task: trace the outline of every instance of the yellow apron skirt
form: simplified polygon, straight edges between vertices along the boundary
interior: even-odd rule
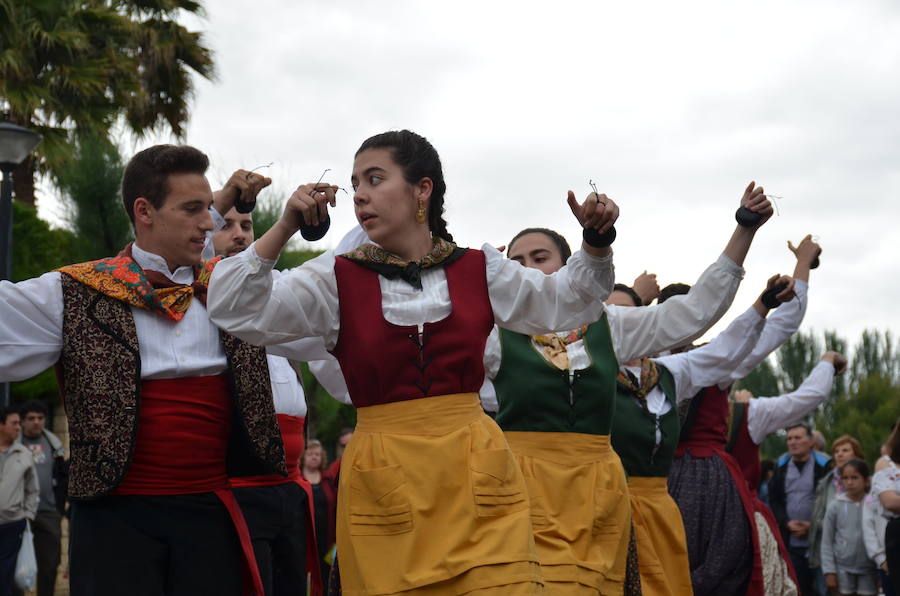
[[[424,596],[476,594],[495,595],[542,594],[540,570],[532,536],[525,482],[497,424],[483,413],[477,394],[456,394],[358,408],[354,435],[343,455],[337,506],[337,538],[343,594],[352,595],[381,595],[398,594]]]
[[[677,505],[667,491],[667,478],[645,477],[630,477],[628,483],[642,592],[643,596],[689,596],[693,593],[683,520]]]
[[[609,436],[571,433],[509,431],[504,433],[524,475],[529,491],[531,516],[535,541],[545,582],[545,594],[563,595],[623,594],[630,529],[630,507],[625,476],[620,459],[610,446]]]

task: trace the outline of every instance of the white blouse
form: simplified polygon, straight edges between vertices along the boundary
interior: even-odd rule
[[[718,260],[708,267],[686,295],[674,296],[662,304],[645,307],[626,307],[607,305],[606,312],[616,357],[620,364],[644,356],[650,355],[685,344],[700,336],[721,318],[730,306],[745,271],[725,255],[721,255]],[[486,374],[489,379],[496,378],[502,362],[501,344],[498,331],[495,326],[487,342],[484,359]],[[591,363],[590,357],[584,345],[584,339],[567,344],[566,348],[572,371],[587,368]],[[570,330],[564,330],[561,335],[565,335]]]
[[[208,300],[209,312],[213,321],[228,332],[257,345],[271,345],[306,337],[322,336],[326,349],[333,349],[338,339],[340,322],[334,251],[328,251],[296,268],[277,276],[272,274],[273,261],[260,258],[252,244],[246,251],[221,261],[214,270],[209,287]],[[597,258],[578,250],[560,271],[550,276],[507,259],[493,247],[484,244],[487,286],[495,323],[522,333],[535,334],[573,328],[597,319],[605,311],[603,302],[611,291],[615,279],[611,256]],[[423,270],[421,291],[399,279],[391,280],[379,275],[383,314],[386,320],[397,325],[423,325],[449,316],[451,305],[446,275],[440,266]]]
[[[765,320],[755,309],[751,307],[734,320],[723,332],[707,344],[691,351],[652,359],[662,365],[672,374],[675,383],[676,403],[692,398],[701,389],[716,384],[749,354],[762,332]],[[646,396],[647,407],[650,412],[661,417],[673,407],[658,384]],[[641,367],[623,366],[622,370],[628,370],[639,380]]]
[[[834,379],[834,367],[830,362],[820,361],[801,385],[795,391],[775,397],[755,397],[750,400],[747,413],[748,431],[753,442],[758,445],[772,432],[798,422],[824,402],[831,392]]]

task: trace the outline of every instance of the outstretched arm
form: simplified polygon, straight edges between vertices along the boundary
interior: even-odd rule
[[[740,204],[765,215],[757,227],[747,228],[738,225],[720,258],[704,272],[687,295],[671,297],[661,305],[633,308],[608,306],[609,321],[617,357],[621,363],[685,345],[703,334],[718,321],[731,305],[744,272],[741,266],[757,229],[767,220],[772,208],[762,189],[751,183],[745,190]]]
[[[769,310],[763,305],[762,294],[747,311],[731,323],[727,329],[707,344],[689,352],[667,356],[656,359],[670,370],[676,382],[676,392],[678,401],[691,398],[702,388],[720,384],[731,385],[731,374],[734,367],[741,363],[756,343],[765,324],[765,315]],[[780,295],[785,301],[790,296],[791,278],[775,276],[769,279],[763,294],[774,287],[786,286]]]
[[[837,352],[828,352],[796,391],[776,397],[762,398],[752,398],[749,403],[748,414],[748,431],[754,443],[761,444],[767,435],[800,420],[825,401],[830,393],[835,375],[843,374],[847,367],[847,359]]]
[[[0,382],[20,381],[32,377],[53,365],[59,359],[62,346],[63,324],[63,297],[59,272],[50,272],[39,277],[16,283],[0,280],[0,369]]]

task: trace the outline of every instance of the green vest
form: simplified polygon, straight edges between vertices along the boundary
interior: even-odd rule
[[[645,402],[639,402],[630,390],[617,382],[616,411],[612,427],[612,445],[619,457],[628,476],[643,477],[667,477],[679,440],[680,424],[676,398],[675,383],[672,374],[662,365],[657,364],[660,374],[658,385],[662,390],[672,407],[668,412],[658,417],[647,410]],[[658,424],[663,438],[658,448],[656,446],[656,432]]]
[[[502,354],[501,367],[493,382],[499,403],[499,409],[496,421],[504,431],[561,432],[609,435],[615,406],[615,380],[618,366],[605,313],[602,318],[588,327],[583,337],[585,347],[592,362],[588,368],[576,371],[560,370],[547,361],[534,345],[530,336],[500,329],[500,337]]]

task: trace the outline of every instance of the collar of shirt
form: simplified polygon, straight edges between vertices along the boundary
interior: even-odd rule
[[[158,255],[142,249],[135,242],[132,246],[132,255],[134,259],[142,269],[160,272],[172,281],[176,283],[189,285],[193,283],[194,279],[194,275],[192,266],[188,265],[178,267],[174,272],[170,272],[169,268],[164,258]]]

